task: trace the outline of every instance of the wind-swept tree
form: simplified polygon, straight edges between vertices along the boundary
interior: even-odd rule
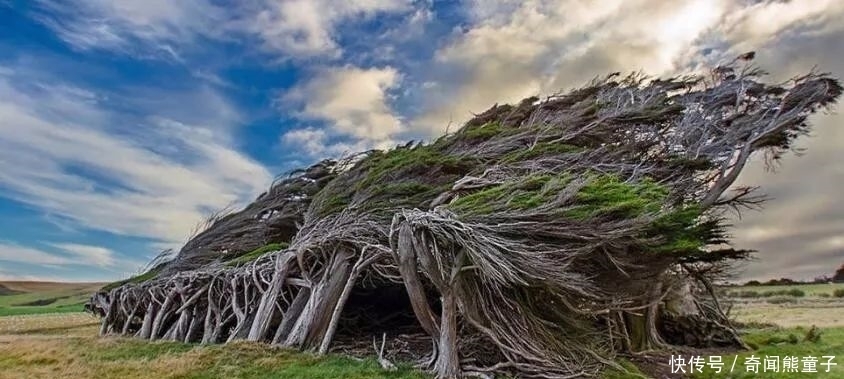
[[[208,228],[188,242],[173,261],[137,280],[128,280],[96,294],[88,307],[102,316],[102,333],[128,334],[143,338],[212,343],[246,339],[323,353],[342,346],[345,352],[368,347],[373,335],[383,337],[382,358],[414,360],[440,378],[505,373],[526,377],[558,378],[593,374],[611,362],[615,353],[665,348],[671,345],[715,346],[740,344],[711,286],[733,260],[746,258],[747,252],[729,247],[725,211],[757,207],[762,200],[751,188],[731,188],[748,161],[757,153],[772,162],[781,158],[796,138],[809,132],[808,116],[835,102],[843,90],[836,79],[814,72],[777,85],[761,82],[763,71],[741,60],[706,73],[658,80],[639,75],[611,75],[568,93],[496,107],[476,116],[459,130],[427,144],[412,143],[387,151],[368,151],[340,161],[326,160],[279,181],[244,210],[215,218]]]

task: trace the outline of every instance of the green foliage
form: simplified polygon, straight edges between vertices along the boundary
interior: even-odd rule
[[[607,174],[591,175],[588,182],[577,194],[577,206],[565,213],[567,217],[582,220],[598,217],[611,217],[631,218],[646,214],[654,214],[659,212],[668,193],[667,189],[646,178],[638,182],[632,183],[623,182],[617,175]]]
[[[519,182],[511,182],[490,187],[461,197],[449,205],[451,209],[461,214],[468,215],[479,215],[502,211],[527,210],[535,208],[545,204],[552,200],[572,181],[568,175],[557,176],[545,175],[533,175]]]
[[[699,255],[706,254],[701,249],[706,243],[711,243],[712,229],[720,227],[717,222],[699,222],[702,211],[696,206],[685,206],[662,215],[656,219],[647,233],[648,237],[660,237],[663,241],[653,249],[658,253],[669,253],[692,257],[696,256],[700,259]]]
[[[448,155],[428,145],[423,145],[410,148],[398,148],[384,152],[375,153],[361,162],[360,167],[365,173],[365,177],[356,185],[357,189],[363,189],[375,185],[385,185],[400,178],[417,177],[422,175],[431,176],[435,174],[460,175],[464,174],[473,168],[476,162],[472,158]]]
[[[351,200],[350,198],[351,194],[349,193],[340,193],[331,195],[321,203],[322,206],[317,215],[320,217],[331,214],[340,212],[349,205]]]
[[[271,243],[267,245],[257,248],[249,252],[231,259],[226,262],[226,265],[231,266],[237,266],[251,262],[268,253],[272,252],[286,249],[289,245],[286,241],[281,243]]]
[[[834,290],[832,296],[838,298],[844,298],[844,288],[840,289],[838,289]]]
[[[329,184],[314,198],[316,216],[320,217],[339,212],[358,199],[366,199],[359,204],[363,209],[371,210],[389,207],[419,207],[450,188],[454,181],[472,170],[478,163],[477,159],[450,155],[439,150],[433,145],[421,145],[413,147],[402,147],[387,151],[376,151],[360,161],[351,170]]]
[[[504,133],[508,133],[517,130],[513,128],[508,128],[497,122],[490,122],[479,126],[466,127],[460,130],[455,136],[456,139],[462,141],[467,141],[475,143],[485,141]]]

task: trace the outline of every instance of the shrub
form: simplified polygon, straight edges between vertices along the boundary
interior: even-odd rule
[[[778,304],[793,303],[797,301],[792,297],[780,296],[775,296],[777,297],[772,297],[767,299],[766,302],[770,304]]]
[[[772,345],[791,344],[793,345],[799,343],[799,339],[794,333],[789,333],[787,337],[777,336],[772,336],[761,342],[764,345]]]
[[[833,293],[833,296],[837,298],[844,298],[844,288],[840,289],[836,289]]]
[[[831,297],[831,294],[827,293],[818,293],[818,296],[822,298],[827,298]]]
[[[820,341],[822,332],[814,325],[812,325],[812,326],[807,332],[804,337],[804,341],[809,342],[816,343]]]
[[[759,293],[755,291],[735,291],[729,293],[729,297],[736,298],[756,298],[761,297]]]
[[[805,292],[799,289],[798,289],[795,288],[788,291],[788,295],[795,297],[803,297],[805,296]]]

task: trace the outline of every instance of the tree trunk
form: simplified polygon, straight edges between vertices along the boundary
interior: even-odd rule
[[[281,321],[273,338],[272,343],[277,344],[281,343],[286,340],[296,321],[302,313],[310,297],[311,290],[307,287],[302,287],[288,308],[284,313]]]
[[[349,260],[351,254],[344,249],[338,249],[332,258],[330,264],[325,267],[320,280],[314,287],[308,301],[302,313],[298,318],[285,342],[285,346],[297,346],[303,349],[316,348],[321,341],[327,328],[331,313],[340,297],[344,284],[348,281],[351,271]]]
[[[254,321],[247,337],[248,341],[258,341],[263,339],[272,321],[279,295],[284,285],[287,275],[290,263],[295,256],[293,252],[288,252],[281,256],[276,258],[277,260],[273,277],[269,287],[263,294],[256,312]]]
[[[439,354],[435,366],[435,370],[438,379],[457,379],[460,375],[460,365],[457,342],[458,341],[457,330],[457,318],[458,308],[456,302],[456,298],[450,289],[441,294],[442,307],[439,342]]]

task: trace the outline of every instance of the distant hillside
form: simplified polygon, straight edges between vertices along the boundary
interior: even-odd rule
[[[75,312],[83,310],[83,305],[92,292],[96,291],[103,287],[104,283],[70,283],[23,281],[0,282],[0,316],[9,315],[45,313]]]
[[[20,291],[16,291],[8,288],[3,285],[0,285],[0,296],[11,295],[22,293]]]

